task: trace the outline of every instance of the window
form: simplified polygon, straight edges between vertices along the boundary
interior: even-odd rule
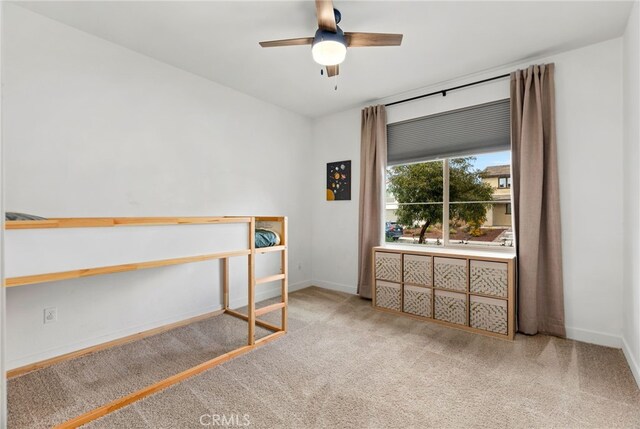
[[[481,246],[513,246],[513,237],[509,204],[511,203],[510,102],[506,99],[387,125],[387,164],[387,202],[385,214],[385,236],[387,241],[436,246],[474,245]]]
[[[385,241],[432,246],[463,246],[470,245],[490,247],[512,247],[514,243],[511,222],[511,202],[510,177],[504,176],[504,171],[510,171],[510,150],[465,156],[449,157],[441,160],[394,165],[387,168],[387,193],[385,217]]]
[[[510,176],[508,177],[499,177],[498,182],[498,187],[501,188],[510,188],[511,186],[511,178]]]
[[[391,198],[392,204],[387,198],[385,233],[385,241],[394,241],[435,245],[442,245],[444,240],[442,224],[444,204],[444,161],[439,161],[427,162],[394,166],[387,169],[387,195]],[[388,226],[391,222],[402,227],[402,235],[394,237]]]

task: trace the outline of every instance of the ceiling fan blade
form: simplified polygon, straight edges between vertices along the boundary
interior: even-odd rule
[[[265,47],[274,47],[289,46],[308,45],[312,44],[314,37],[304,37],[302,38],[285,39],[279,40],[267,41],[259,42],[260,46]]]
[[[334,65],[330,66],[326,66],[327,74],[328,77],[332,77],[338,75],[339,73],[339,65]]]
[[[348,47],[360,47],[383,46],[398,46],[402,44],[403,34],[372,33],[352,32],[345,32],[344,34]]]
[[[335,18],[333,2],[332,0],[316,0],[316,11],[318,22],[318,27],[323,30],[327,30],[335,33],[337,30],[337,26]]]

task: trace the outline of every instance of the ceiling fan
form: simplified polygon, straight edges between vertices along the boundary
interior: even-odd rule
[[[314,37],[307,37],[259,42],[260,46],[265,47],[312,45],[312,56],[316,62],[326,67],[327,75],[331,77],[339,74],[339,64],[344,61],[348,47],[393,46],[399,46],[404,35],[400,34],[345,32],[337,25],[341,19],[341,13],[333,7],[333,0],[315,0],[318,28]]]

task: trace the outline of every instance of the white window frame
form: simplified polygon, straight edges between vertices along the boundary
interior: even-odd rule
[[[515,233],[512,246],[470,244],[452,243],[449,236],[450,230],[449,222],[450,220],[450,195],[449,188],[450,182],[449,177],[450,161],[451,157],[446,157],[423,162],[430,162],[443,161],[443,196],[442,201],[443,207],[442,230],[443,235],[442,240],[442,246],[427,246],[423,244],[411,243],[402,243],[402,245],[406,245],[415,246],[423,248],[432,248],[437,249],[441,248],[458,249],[467,249],[485,251],[490,251],[508,253],[515,253],[516,245]],[[456,203],[472,203],[493,204],[497,201],[467,201],[463,202],[453,202]],[[400,243],[384,243],[391,247],[400,245]],[[512,210],[511,218],[512,222],[512,229],[514,224],[513,209]],[[509,203],[513,205],[513,196],[511,192],[511,198]],[[383,231],[387,219],[383,219]],[[507,189],[511,190],[510,186],[509,188],[499,188],[502,189]]]

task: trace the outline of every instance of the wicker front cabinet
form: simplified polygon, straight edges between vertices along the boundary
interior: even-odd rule
[[[504,252],[471,251],[452,249],[417,248],[412,246],[400,246],[386,247],[382,246],[373,248],[374,280],[373,306],[377,309],[435,322],[481,334],[513,340],[515,333],[515,256]]]

